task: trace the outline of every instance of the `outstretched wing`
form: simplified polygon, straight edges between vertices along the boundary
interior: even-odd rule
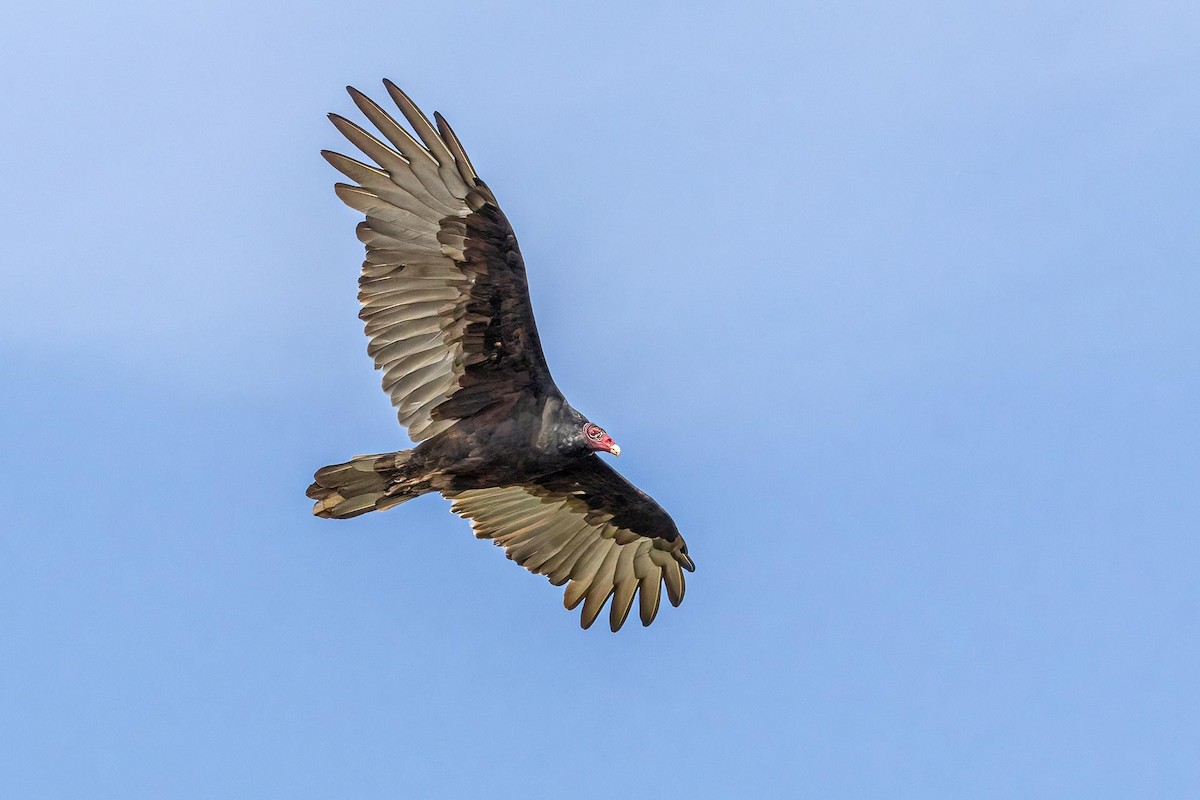
[[[346,119],[330,114],[332,122],[345,137],[379,166],[372,166],[326,150],[321,154],[356,185],[336,184],[335,191],[344,202],[367,215],[356,231],[366,248],[359,293],[371,357],[383,374],[383,384],[412,440],[421,441],[488,407],[514,402],[524,393],[560,395],[546,365],[529,300],[525,268],[512,230],[488,187],[478,177],[457,138],[443,118],[435,113],[436,128],[398,87],[386,80],[384,85],[420,141],[368,97],[347,87],[355,103],[391,146]]]
[[[623,625],[638,593],[641,624],[650,625],[658,612],[662,583],[666,585],[669,601],[678,607],[686,591],[683,570],[695,571],[685,543],[670,516],[655,502],[594,455],[580,459],[566,470],[526,483],[492,488],[442,491],[453,502],[452,511],[471,520],[476,537],[491,539],[506,550],[507,557],[534,573],[546,575],[555,586],[569,582],[563,602],[571,610],[583,601],[581,624],[586,629],[595,621],[609,597],[613,597],[609,618],[614,633]]]

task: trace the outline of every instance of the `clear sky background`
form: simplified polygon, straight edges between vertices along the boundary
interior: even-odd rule
[[[1194,798],[1200,795],[1200,47],[1197,3],[1005,3],[678,4],[230,3],[29,4],[6,11],[0,54],[6,89],[0,135],[0,479],[0,796],[15,798],[797,797],[978,798]],[[555,588],[509,563],[434,497],[344,523],[312,519],[304,488],[320,465],[407,444],[366,356],[354,292],[361,250],[319,148],[345,148],[323,113],[354,113],[344,83],[381,95],[384,75],[450,119],[519,232],[549,363],[569,399],[622,443],[621,470],[671,510],[699,565],[682,608],[665,608],[652,628],[581,631]]]

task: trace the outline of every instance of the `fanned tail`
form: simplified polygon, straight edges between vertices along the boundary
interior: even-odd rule
[[[413,450],[392,453],[357,456],[347,462],[324,467],[316,472],[313,482],[305,494],[316,501],[313,512],[316,517],[340,519],[351,518],[371,511],[386,510],[427,492],[430,488],[428,482],[411,479],[406,469]]]

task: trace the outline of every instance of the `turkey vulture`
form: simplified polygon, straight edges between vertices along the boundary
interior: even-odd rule
[[[416,137],[367,96],[348,86],[353,101],[389,144],[335,113],[329,119],[375,166],[326,150],[321,154],[353,184],[337,183],[334,191],[348,205],[366,215],[356,230],[367,251],[358,286],[369,350],[400,421],[418,446],[411,450],[359,457],[320,469],[308,491],[318,517],[342,519],[392,507],[433,490],[452,501],[452,511],[471,520],[475,534],[505,548],[507,557],[558,586],[567,584],[564,603],[571,610],[583,601],[581,627],[589,628],[611,596],[610,627],[615,632],[624,624],[637,594],[642,625],[649,625],[657,614],[663,583],[673,606],[682,602],[685,588],[683,570],[695,570],[684,541],[666,511],[601,460],[597,452],[621,453],[613,438],[569,405],[554,383],[543,355],[529,298],[525,267],[511,226],[446,121],[435,112],[436,128],[395,84],[383,83]]]

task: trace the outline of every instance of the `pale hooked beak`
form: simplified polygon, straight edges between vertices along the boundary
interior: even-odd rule
[[[610,448],[609,451],[612,455],[620,457],[621,450],[620,446],[615,443],[613,443]]]

